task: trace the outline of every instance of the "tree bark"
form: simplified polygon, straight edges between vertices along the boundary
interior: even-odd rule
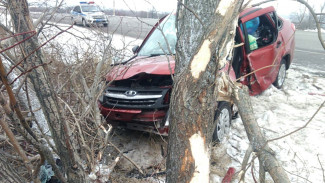
[[[243,1],[239,0],[228,1],[224,0],[219,1],[211,0],[202,1],[198,0],[186,0],[178,3],[177,18],[177,36],[175,78],[170,107],[170,120],[167,163],[167,182],[209,182],[210,164],[209,160],[210,156],[210,144],[214,127],[214,117],[217,107],[217,100],[219,84],[221,73],[217,72],[227,63],[226,57],[232,50],[234,34],[240,7]]]
[[[30,57],[24,59],[24,63],[29,68],[45,64],[45,65],[32,70],[28,76],[31,82],[42,107],[45,117],[47,121],[60,158],[63,163],[66,173],[68,182],[84,182],[85,174],[81,166],[76,159],[76,155],[73,151],[71,143],[67,124],[61,114],[61,109],[57,100],[57,97],[50,78],[46,70],[46,61],[41,51],[37,49],[39,45],[36,36],[22,43],[24,55],[25,56],[36,50]],[[34,30],[33,24],[29,14],[28,4],[26,0],[8,0],[7,3],[8,7],[13,23],[15,32],[19,33]]]

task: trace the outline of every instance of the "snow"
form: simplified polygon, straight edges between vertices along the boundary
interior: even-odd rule
[[[56,49],[59,53],[66,61],[66,63],[76,63],[77,60],[84,57],[88,53],[96,53],[98,58],[102,58],[104,50],[107,46],[110,48],[110,55],[116,56],[113,58],[111,63],[118,62],[125,60],[133,55],[132,50],[133,47],[141,44],[142,40],[126,36],[114,34],[110,34],[102,32],[95,28],[87,28],[74,25],[71,29],[66,32],[60,35],[53,40],[45,46],[45,50],[49,51]],[[58,24],[56,25],[61,28],[59,29],[49,26],[45,27],[44,35],[41,36],[41,40],[44,42],[46,40],[45,37],[48,39],[54,36],[63,30],[68,29],[69,25],[63,24]]]
[[[307,29],[303,31],[312,32],[318,32],[318,30],[316,29]],[[321,28],[321,32],[324,33],[325,33],[325,29]]]
[[[289,133],[305,125],[311,118],[325,99],[325,79],[310,72],[304,72],[305,69],[294,65],[287,71],[287,76],[284,87],[280,90],[272,86],[260,95],[251,98],[255,115],[258,123],[267,139],[271,139],[279,137]],[[308,126],[301,130],[289,136],[269,143],[270,147],[274,150],[276,157],[287,172],[289,177],[292,182],[307,182],[306,180],[313,182],[323,182],[322,170],[318,158],[318,156],[323,166],[325,165],[325,148],[323,145],[325,142],[325,109],[322,108]],[[233,121],[232,134],[229,141],[227,153],[234,159],[230,166],[234,166],[238,172],[240,169],[240,164],[244,156],[249,143],[247,138],[240,118]],[[253,182],[251,172],[246,175],[247,182]],[[257,160],[255,160],[255,166],[257,170],[258,165]]]

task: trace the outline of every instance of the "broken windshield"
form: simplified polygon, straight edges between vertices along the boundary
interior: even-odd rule
[[[169,15],[162,21],[147,40],[142,47],[138,54],[140,56],[146,56],[171,54],[175,54],[176,36],[175,20],[175,16],[173,15]],[[167,45],[169,45],[170,51],[169,50]]]

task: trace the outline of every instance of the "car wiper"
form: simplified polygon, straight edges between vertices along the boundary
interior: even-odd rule
[[[130,61],[139,55],[136,54],[134,55],[130,58],[124,61],[112,64],[110,65],[113,66],[119,65],[123,64],[123,65]]]
[[[171,54],[158,53],[154,53],[156,54],[151,54],[147,57],[153,57],[163,55],[169,55]]]
[[[134,58],[138,56],[137,54],[133,56],[127,60],[122,62],[111,64],[111,66],[114,66],[123,64],[123,65],[134,59]],[[143,58],[148,58],[157,56],[166,55],[166,54],[162,53],[158,53],[154,54],[150,54],[149,56]],[[167,54],[167,55],[171,55],[169,54]]]

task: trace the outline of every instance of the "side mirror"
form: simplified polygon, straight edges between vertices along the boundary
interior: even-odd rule
[[[132,50],[134,54],[136,53],[139,48],[139,46],[137,45],[133,47]]]

